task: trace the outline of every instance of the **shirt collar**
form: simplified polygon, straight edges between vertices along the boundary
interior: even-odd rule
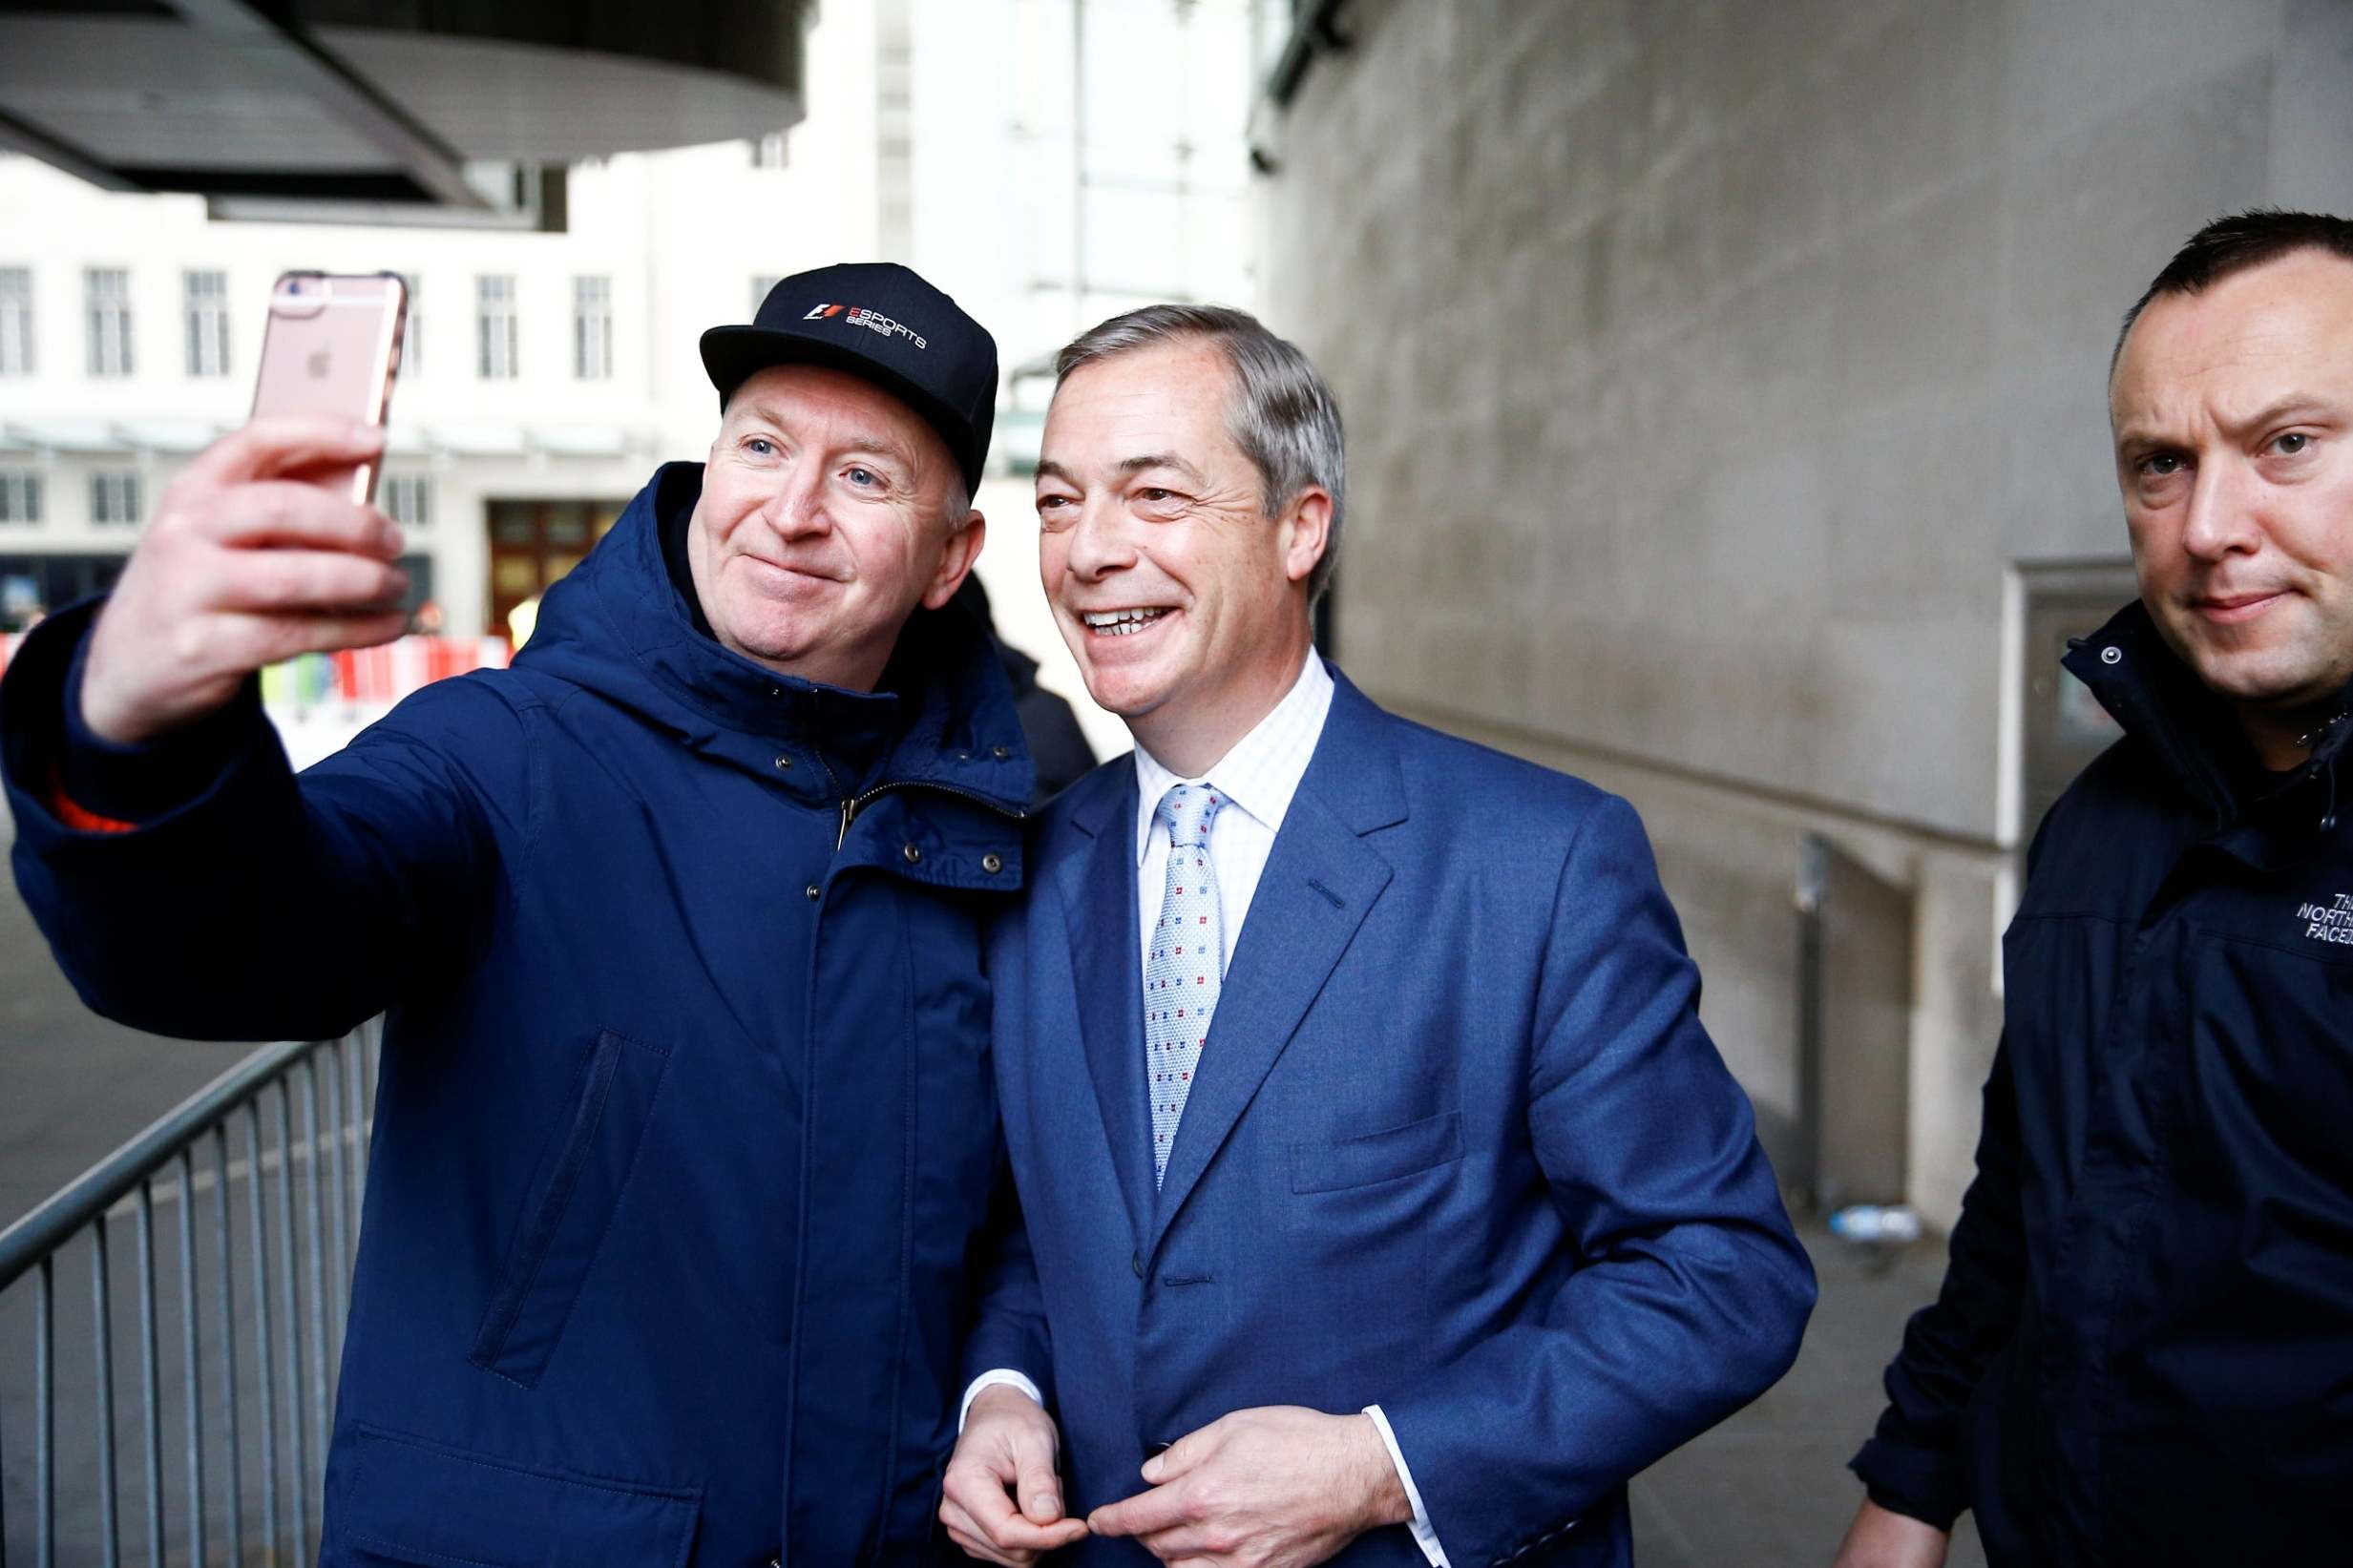
[[[1314,751],[1334,696],[1334,682],[1320,656],[1311,648],[1293,685],[1271,712],[1201,777],[1188,779],[1172,772],[1139,743],[1134,752],[1139,796],[1135,847],[1139,867],[1144,863],[1157,804],[1172,784],[1213,782],[1230,803],[1271,831],[1278,831]]]

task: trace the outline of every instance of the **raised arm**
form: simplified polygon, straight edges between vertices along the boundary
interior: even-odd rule
[[[27,640],[0,691],[0,756],[17,834],[12,858],[20,888],[72,981],[96,1011],[149,1031],[202,1037],[300,1037],[336,1034],[389,1004],[412,982],[469,951],[486,931],[500,890],[498,842],[527,806],[528,742],[523,715],[479,681],[446,682],[420,695],[338,757],[296,781],[259,705],[253,672],[298,652],[378,642],[399,632],[398,533],[379,514],[300,480],[306,468],[369,454],[380,438],[335,423],[291,419],[260,423],[210,449],[170,489],[114,596],[101,606],[53,618]]]

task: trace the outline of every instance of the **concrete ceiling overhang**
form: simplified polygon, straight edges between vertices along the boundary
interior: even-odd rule
[[[814,0],[663,0],[659,4],[413,0],[402,5],[349,0],[0,0],[0,146],[29,154],[108,189],[198,193],[212,199],[217,216],[335,217],[337,207],[382,218],[560,227],[560,183],[552,203],[538,172],[614,153],[760,136],[797,122],[804,115],[804,44]]]

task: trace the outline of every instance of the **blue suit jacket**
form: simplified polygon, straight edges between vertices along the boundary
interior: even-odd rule
[[[1070,1503],[1079,1513],[1135,1493],[1145,1451],[1245,1407],[1293,1403],[1340,1413],[1381,1405],[1454,1568],[1502,1559],[1615,1564],[1631,1558],[1624,1488],[1628,1476],[1757,1395],[1790,1366],[1815,1294],[1811,1265],[1791,1232],[1746,1102],[1697,1020],[1698,983],[1633,810],[1586,784],[1396,719],[1339,679],[1328,721],[1245,919],[1161,1190],[1152,1189],[1142,1035],[1132,759],[1098,767],[1043,813],[1033,848],[1030,899],[991,932],[995,1065],[1025,1233],[1010,1239],[986,1291],[966,1368],[1018,1367],[1045,1388],[1062,1430]],[[1360,1537],[1344,1563],[1420,1563],[1399,1527]],[[1133,1542],[1088,1540],[1084,1560],[1144,1560]]]

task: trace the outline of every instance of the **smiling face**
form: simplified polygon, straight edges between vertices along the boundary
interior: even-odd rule
[[[1166,764],[1188,776],[1204,773],[1278,702],[1297,675],[1311,640],[1307,579],[1324,546],[1331,497],[1310,486],[1271,519],[1264,512],[1260,474],[1230,435],[1227,417],[1233,378],[1223,352],[1208,340],[1187,339],[1126,351],[1079,366],[1058,387],[1044,429],[1037,478],[1041,578],[1051,608],[1095,700],[1125,720],[1140,743]]]
[[[906,405],[858,377],[812,366],[781,366],[746,379],[727,403],[688,531],[688,566],[704,615],[722,644],[775,671],[858,690],[872,690],[887,662],[900,630],[918,603],[935,609],[954,594],[979,550],[985,528],[977,511],[945,515],[961,483],[945,443]]]
[[[2111,380],[2111,408],[2117,469],[2144,602],[2166,639],[2206,684],[2237,703],[2258,747],[2275,767],[2296,759],[2272,743],[2353,680],[2353,262],[2305,250],[2222,279],[2200,293],[2158,296],[2133,325]]]

